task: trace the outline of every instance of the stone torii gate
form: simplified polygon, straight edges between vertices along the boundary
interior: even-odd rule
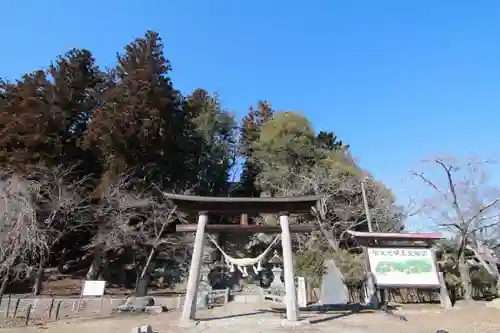
[[[182,211],[198,213],[198,225],[176,225],[176,232],[196,232],[186,292],[185,300],[181,317],[181,321],[188,321],[194,319],[196,308],[197,287],[199,283],[205,232],[221,232],[268,233],[281,232],[281,237],[284,269],[286,316],[287,320],[293,322],[299,321],[299,310],[296,293],[291,240],[291,232],[309,232],[316,228],[311,225],[299,225],[289,226],[288,214],[299,213],[308,213],[322,196],[278,197],[263,197],[253,198],[231,197],[207,197],[180,195],[165,193],[166,198],[170,200]],[[215,225],[207,224],[209,212],[214,213],[235,215],[245,213],[279,214],[280,226],[247,225],[246,221],[238,225]]]

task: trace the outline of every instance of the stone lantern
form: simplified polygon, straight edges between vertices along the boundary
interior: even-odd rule
[[[283,269],[282,268],[283,261],[276,250],[275,249],[273,257],[268,261],[272,266],[273,280],[270,285],[270,288],[282,289],[286,288],[282,280]]]
[[[215,251],[212,247],[208,246],[204,248],[204,252],[202,257],[202,261],[200,271],[200,280],[202,281],[209,282],[209,275],[213,265],[213,261]]]

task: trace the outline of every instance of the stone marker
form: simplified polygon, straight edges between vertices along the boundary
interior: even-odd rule
[[[154,298],[150,296],[142,297],[132,297],[134,296],[127,298],[124,305],[118,306],[118,310],[120,311],[127,312],[144,312],[148,306],[149,307],[150,307],[155,305]]]
[[[299,307],[306,307],[307,305],[307,294],[305,278],[303,277],[298,277],[297,280],[297,299]]]
[[[151,325],[145,325],[141,326],[137,326],[137,327],[132,329],[132,333],[153,333],[153,330]]]
[[[196,309],[204,309],[208,307],[208,298],[210,293],[212,289],[211,285],[206,281],[201,280],[198,286],[196,302]]]
[[[321,290],[321,303],[324,305],[343,304],[347,304],[349,301],[349,295],[348,290],[345,284],[343,279],[343,275],[336,265],[333,260],[327,260],[325,263],[326,267],[326,271],[323,280]]]
[[[149,278],[140,278],[138,282],[136,287],[135,294],[138,297],[146,297],[148,292]]]
[[[160,305],[156,306],[147,306],[144,311],[147,313],[158,314],[163,312],[167,312],[168,310],[166,306],[163,306]]]

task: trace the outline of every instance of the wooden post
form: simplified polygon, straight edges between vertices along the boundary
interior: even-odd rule
[[[440,304],[442,308],[447,309],[451,309],[453,306],[447,289],[443,272],[439,271],[438,274],[440,285]]]
[[[241,225],[248,225],[248,215],[246,214],[241,214],[240,226]]]
[[[441,270],[438,262],[435,248],[432,248],[431,251],[432,258],[438,274],[438,276],[440,287],[440,304],[442,308],[447,309],[451,309],[453,306],[449,295],[444,276],[444,274]]]
[[[100,299],[100,312],[101,314],[103,310],[104,300],[104,292]],[[110,303],[112,303],[112,299],[110,299]]]
[[[29,322],[30,314],[31,314],[32,304],[29,304],[26,311],[25,324],[25,326],[27,326]]]
[[[82,284],[79,297],[77,301],[76,302],[76,309],[75,306],[75,302],[73,305],[74,311],[76,311],[78,313],[80,311],[81,303],[83,297],[83,293],[85,286],[85,279],[82,283]]]
[[[194,244],[188,279],[186,294],[181,317],[181,321],[188,321],[194,319],[196,308],[197,291],[200,277],[200,271],[202,259],[205,227],[208,219],[207,212],[200,212],[199,215],[197,229]]]
[[[378,300],[377,291],[373,275],[370,267],[368,251],[366,247],[363,247],[364,263],[365,270],[366,274],[365,283],[365,305],[375,309],[379,308],[379,304]]]
[[[378,308],[380,304],[376,287],[374,281],[373,275],[370,270],[368,253],[365,246],[364,250],[366,262],[366,266],[365,291],[366,291],[365,300],[369,306],[373,307]],[[369,208],[365,187],[364,185],[366,178],[361,181],[362,200],[363,199],[365,213],[368,225],[369,232],[373,232],[373,228],[372,224],[371,215]],[[381,300],[383,304],[386,297],[387,288],[380,291],[381,295]],[[380,229],[377,221],[377,231],[380,232]]]
[[[282,231],[281,237],[282,245],[284,269],[285,291],[286,316],[288,321],[299,321],[299,315],[295,282],[292,251],[290,230],[289,228],[288,213],[280,213],[280,224]]]
[[[54,305],[55,300],[54,297],[52,297],[51,304],[50,304],[48,313],[48,317],[51,318]]]
[[[16,301],[13,314],[13,318],[15,318],[19,307],[20,302],[20,298],[19,297]]]
[[[60,309],[62,301],[58,301],[57,306],[56,304],[55,320],[58,320],[59,319]]]
[[[9,294],[7,302],[7,305],[5,313],[5,318],[9,318],[9,314],[11,301],[11,294]]]
[[[371,219],[371,215],[369,209],[368,202],[364,185],[365,180],[364,178],[361,182],[362,199],[363,199],[365,213],[368,225],[368,228],[369,232],[373,232],[372,222]],[[381,230],[376,230],[379,231]]]

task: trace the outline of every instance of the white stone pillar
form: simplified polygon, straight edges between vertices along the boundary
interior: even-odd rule
[[[200,270],[202,261],[205,227],[207,223],[208,217],[206,212],[200,212],[199,215],[191,262],[190,267],[186,293],[181,320],[184,321],[193,320],[195,316],[198,286],[200,277]]]
[[[291,237],[288,218],[288,213],[280,213],[280,224],[282,231],[281,237],[283,257],[284,269],[285,295],[286,311],[287,321],[299,321],[299,313],[295,283],[292,248]]]

